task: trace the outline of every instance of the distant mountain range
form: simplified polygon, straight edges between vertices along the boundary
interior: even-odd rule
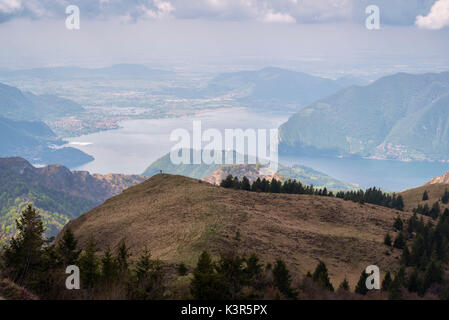
[[[382,78],[367,86],[353,86],[314,103],[295,114],[284,124],[280,127],[280,151],[284,153],[325,155],[353,155],[378,159],[417,160],[449,160],[449,72],[413,75],[402,73]]]
[[[248,156],[245,157],[245,164],[233,165],[211,164],[181,164],[177,165],[173,164],[170,158],[170,153],[169,153],[157,160],[146,169],[142,175],[151,177],[158,173],[162,170],[163,173],[174,174],[198,179],[202,179],[213,184],[219,184],[226,176],[230,174],[241,178],[245,176],[251,180],[257,179],[257,177],[264,178],[275,178],[284,181],[288,179],[295,179],[307,185],[313,185],[320,188],[324,187],[335,190],[349,190],[357,187],[352,184],[343,182],[308,167],[297,165],[289,167],[278,164],[278,172],[275,172],[267,166],[256,164],[248,164],[249,162],[253,163],[257,162],[252,158],[248,162]],[[228,151],[228,153],[232,152],[232,156],[236,164],[236,151]],[[225,156],[226,152],[222,152],[222,163],[225,164]],[[191,163],[193,163],[193,152],[191,152]]]
[[[356,84],[365,83],[363,80],[347,77],[335,80],[314,76],[305,73],[292,71],[274,67],[270,67],[255,71],[245,71],[226,73],[220,74],[207,83],[205,87],[196,89],[190,88],[171,88],[163,92],[189,98],[200,97],[206,98],[208,97],[227,96],[231,97],[246,106],[269,111],[296,111],[305,106],[321,98],[328,96],[349,85]]]
[[[23,92],[17,88],[0,83],[0,113],[2,117],[10,118],[20,120],[45,120],[72,115],[82,112],[84,109],[78,104],[68,99],[66,99],[52,95],[38,95],[28,92]]]
[[[28,92],[24,92],[14,87],[6,85],[0,83],[0,157],[9,157],[14,156],[23,157],[35,164],[43,164],[58,163],[70,167],[75,167],[83,164],[92,161],[92,157],[77,149],[69,147],[61,147],[66,143],[60,139],[56,135],[43,121],[76,114],[85,111],[80,105],[70,100],[51,95],[38,95]]]
[[[131,176],[115,174],[103,175],[92,175],[87,172],[72,171],[60,165],[52,165],[40,168],[36,168],[23,158],[0,158],[0,235],[11,236],[15,231],[14,219],[19,215],[21,210],[28,203],[33,203],[43,214],[50,235],[55,235],[68,221],[101,204],[107,199],[120,193],[125,189],[144,181],[146,178],[142,176]]]
[[[50,67],[16,70],[0,70],[0,78],[33,78],[56,79],[90,78],[144,78],[165,76],[174,74],[173,72],[164,70],[146,68],[146,66],[135,64],[117,64],[109,67],[99,68],[64,67]]]
[[[38,121],[29,121],[13,120],[0,117],[0,157],[6,157],[17,156],[25,158],[33,163],[38,164],[60,163],[69,167],[75,167],[83,164],[92,161],[94,158],[77,149],[70,147],[62,147],[65,142],[57,137],[49,127],[45,123]]]

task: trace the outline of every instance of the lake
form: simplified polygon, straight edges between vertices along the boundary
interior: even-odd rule
[[[276,128],[287,120],[287,116],[251,112],[245,109],[232,109],[204,113],[199,115],[177,118],[122,121],[120,129],[101,132],[68,139],[70,145],[79,149],[93,156],[96,160],[75,169],[104,174],[109,173],[141,174],[150,164],[170,151],[176,142],[171,142],[169,138],[172,131],[179,128],[192,132],[192,124],[194,120],[201,120],[203,132],[211,127],[220,130],[237,128],[246,129],[269,129]],[[406,162],[366,159],[287,156],[280,156],[279,162],[286,165],[301,164],[322,172],[340,180],[357,184],[364,188],[376,186],[385,190],[398,191],[419,186],[428,181],[433,177],[438,176],[449,170],[449,164],[436,162]]]

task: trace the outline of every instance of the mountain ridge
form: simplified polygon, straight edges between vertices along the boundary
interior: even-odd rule
[[[446,160],[449,149],[449,122],[442,119],[449,119],[449,109],[445,107],[449,102],[449,71],[440,73],[412,74],[400,73],[382,78],[366,86],[354,86],[342,90],[326,98],[320,100],[299,111],[280,127],[280,151],[284,153],[298,153],[327,154],[343,156],[353,155],[375,159],[416,160]]]
[[[99,205],[109,198],[118,194],[128,187],[144,181],[147,177],[139,176],[130,176],[118,174],[102,175],[91,175],[87,172],[79,171],[71,171],[62,165],[52,165],[36,168],[23,158],[16,157],[12,158],[0,158],[0,234],[5,233],[7,237],[15,233],[14,220],[27,203],[33,203],[42,213],[50,235],[54,235],[71,219]]]

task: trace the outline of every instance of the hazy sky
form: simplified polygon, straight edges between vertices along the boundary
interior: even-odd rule
[[[0,0],[0,67],[20,68],[56,65],[73,65],[96,66],[118,63],[142,63],[152,66],[189,70],[218,71],[233,69],[244,69],[273,65],[323,74],[366,73],[405,71],[422,71],[449,70],[449,0],[146,0],[83,0],[79,1],[51,0]],[[69,5],[76,5],[80,7],[81,30],[69,30],[65,28],[65,8]],[[368,5],[377,5],[380,9],[381,30],[368,30],[365,26],[366,15],[365,10]]]

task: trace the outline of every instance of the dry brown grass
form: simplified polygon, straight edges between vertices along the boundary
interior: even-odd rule
[[[399,214],[406,219],[410,214],[368,204],[363,205],[334,198],[303,195],[256,193],[221,188],[193,179],[165,174],[156,176],[107,201],[101,206],[72,221],[68,224],[83,246],[92,234],[100,249],[115,248],[123,238],[135,256],[146,247],[150,249],[153,257],[169,263],[184,262],[192,266],[203,249],[215,253],[233,248],[242,253],[257,253],[264,262],[272,262],[277,258],[284,259],[295,276],[314,270],[320,258],[327,264],[335,288],[346,276],[353,289],[362,271],[366,266],[374,264],[380,267],[383,275],[387,270],[395,271],[398,266],[399,250],[393,250],[386,256],[387,248],[382,244],[385,234],[392,231],[393,220]]]
[[[407,190],[401,193],[403,197],[405,206],[405,210],[411,211],[415,208],[420,204],[423,205],[427,203],[430,209],[435,202],[439,201],[440,207],[444,210],[445,208],[449,208],[449,205],[442,204],[441,199],[446,189],[449,189],[449,184],[429,184],[416,188]],[[430,199],[426,201],[422,201],[422,198],[424,191],[427,191]]]

